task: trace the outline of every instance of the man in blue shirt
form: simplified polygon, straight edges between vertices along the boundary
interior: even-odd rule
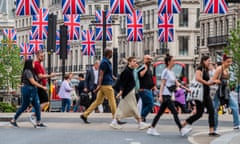
[[[93,91],[98,93],[96,99],[90,106],[80,117],[85,123],[89,123],[87,119],[88,115],[99,105],[103,103],[105,97],[107,97],[108,101],[110,105],[111,113],[112,111],[112,116],[114,117],[116,110],[116,103],[114,95],[114,91],[112,87],[113,81],[112,69],[112,65],[110,61],[111,58],[113,53],[111,49],[106,48],[104,51],[104,56],[100,64],[99,71],[98,83],[97,88]]]

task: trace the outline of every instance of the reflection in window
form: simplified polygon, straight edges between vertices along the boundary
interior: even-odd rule
[[[179,26],[182,27],[187,27],[188,25],[188,8],[182,8],[181,13],[179,15]]]
[[[187,36],[179,36],[178,40],[179,38],[179,55],[182,56],[187,56],[188,54],[188,41],[189,37]]]
[[[92,5],[90,5],[88,6],[89,14],[89,15],[93,15],[92,12]]]

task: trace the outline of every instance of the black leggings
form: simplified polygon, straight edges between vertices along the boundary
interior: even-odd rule
[[[157,114],[154,118],[152,123],[152,127],[155,127],[162,114],[164,113],[166,108],[170,108],[169,109],[173,115],[174,117],[175,122],[180,130],[182,127],[180,121],[178,117],[178,113],[176,109],[173,101],[171,100],[171,96],[167,95],[163,95],[163,101],[160,106],[160,109]]]
[[[206,107],[209,115],[208,119],[209,127],[214,127],[214,110],[213,103],[210,97],[211,96],[204,96],[204,102],[201,102],[197,100],[195,100],[196,106],[196,110],[197,110],[196,114],[193,115],[188,118],[187,118],[186,122],[189,124],[191,124],[196,121],[202,117],[204,111],[204,107]]]

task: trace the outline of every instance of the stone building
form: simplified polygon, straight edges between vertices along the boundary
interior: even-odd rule
[[[223,49],[227,46],[228,42],[228,38],[230,34],[230,31],[235,29],[236,28],[237,22],[240,18],[240,5],[238,4],[229,4],[229,10],[227,14],[201,14],[200,17],[200,45],[199,49],[201,54],[207,54],[211,56],[213,62],[215,62],[220,61],[221,57],[222,52],[223,54]]]
[[[155,61],[162,61],[165,54],[168,52],[175,57],[176,61],[182,62],[186,64],[186,73],[191,78],[196,60],[195,52],[197,47],[199,47],[200,39],[200,28],[198,19],[200,14],[200,0],[182,0],[182,12],[179,14],[174,14],[174,41],[167,43],[158,42],[157,37],[158,33],[157,22],[157,0],[135,0],[135,8],[143,11],[144,37],[142,42],[128,42],[127,40],[126,15],[113,15],[114,24],[113,25],[113,37],[111,42],[107,42],[107,47],[118,48],[119,72],[125,65],[123,61],[129,56],[134,55],[140,59],[142,58],[144,54],[149,54],[153,56]],[[101,59],[102,53],[102,42],[98,41],[96,44],[96,56],[90,58],[81,54],[81,40],[70,42],[71,51],[70,50],[66,64],[66,71],[76,73],[85,72],[87,66],[93,63],[97,59]],[[81,15],[81,30],[86,29],[94,29],[94,24],[90,22],[95,20],[94,13],[95,15],[95,10],[105,9],[109,9],[110,1],[108,0],[86,0],[86,13]],[[17,39],[18,37],[18,44],[29,41],[29,32],[31,28],[31,16],[26,17],[17,17],[14,22],[18,32]],[[61,0],[41,0],[41,7],[48,7],[50,12],[57,15],[57,30],[63,23],[63,17],[61,7]],[[61,61],[55,53],[52,56],[52,65],[51,70],[58,73],[61,73]],[[43,65],[47,66],[47,56]]]

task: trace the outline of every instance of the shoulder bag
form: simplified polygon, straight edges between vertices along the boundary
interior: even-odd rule
[[[197,100],[203,102],[203,84],[197,81],[196,79],[196,75],[194,75],[194,77],[192,81],[190,82],[189,89],[192,91],[188,93],[187,97],[187,101]],[[203,71],[202,74],[203,76]]]

